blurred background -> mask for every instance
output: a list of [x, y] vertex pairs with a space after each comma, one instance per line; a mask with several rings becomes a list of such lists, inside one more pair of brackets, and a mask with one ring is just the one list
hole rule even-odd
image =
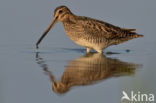
[[[94, 103], [98, 101], [100, 103], [106, 102], [113, 103], [121, 103], [122, 91], [126, 90], [129, 94], [132, 90], [137, 92], [140, 91], [143, 93], [156, 93], [155, 73], [156, 49], [155, 45], [156, 43], [156, 37], [155, 33], [156, 27], [156, 12], [155, 0], [118, 0], [74, 0], [11, 0], [1, 0], [0, 3], [0, 103], [41, 103], [45, 102], [50, 103], [52, 102], [57, 103], [65, 102], [63, 103], [78, 103], [82, 102], [89, 103]], [[140, 69], [136, 69], [134, 75], [108, 79], [94, 85], [83, 86], [79, 86], [70, 90], [68, 93], [62, 96], [56, 94], [51, 88], [51, 82], [48, 76], [44, 74], [43, 68], [36, 62], [36, 53], [35, 44], [46, 28], [50, 23], [53, 17], [53, 12], [56, 7], [62, 5], [66, 5], [73, 13], [77, 15], [90, 17], [105, 21], [117, 26], [128, 28], [135, 28], [137, 33], [145, 35], [143, 38], [134, 39], [120, 45], [107, 48], [104, 52], [110, 51], [113, 52], [119, 52], [120, 54], [109, 55], [105, 57], [118, 58], [121, 61], [142, 65]], [[85, 55], [85, 50], [71, 41], [65, 33], [62, 25], [59, 21], [48, 34], [42, 42], [38, 51], [41, 58], [43, 58], [48, 67], [53, 73], [59, 81], [65, 69], [65, 65], [70, 61]], [[124, 51], [127, 49], [131, 51], [128, 53]]]

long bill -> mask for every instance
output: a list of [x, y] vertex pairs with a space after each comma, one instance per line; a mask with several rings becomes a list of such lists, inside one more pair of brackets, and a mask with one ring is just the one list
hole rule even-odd
[[56, 22], [57, 20], [57, 18], [54, 18], [54, 21], [53, 19], [51, 23], [45, 31], [37, 42], [36, 45], [37, 50], [38, 48], [38, 46], [43, 39], [47, 34]]

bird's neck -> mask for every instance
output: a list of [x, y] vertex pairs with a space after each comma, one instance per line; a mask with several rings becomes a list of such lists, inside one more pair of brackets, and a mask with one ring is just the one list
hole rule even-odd
[[65, 18], [62, 22], [63, 24], [68, 23], [76, 23], [76, 15], [75, 15], [71, 13], [72, 14], [68, 14], [66, 18], [66, 20]]

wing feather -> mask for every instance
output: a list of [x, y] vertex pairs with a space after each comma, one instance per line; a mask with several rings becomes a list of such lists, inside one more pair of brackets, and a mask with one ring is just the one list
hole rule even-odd
[[[135, 29], [131, 29], [121, 28], [105, 22], [90, 18], [86, 17], [83, 17], [83, 26], [85, 34], [89, 36], [98, 38], [113, 39], [124, 38], [131, 35], [136, 34], [134, 31], [135, 31]], [[84, 20], [85, 18], [85, 22]]]

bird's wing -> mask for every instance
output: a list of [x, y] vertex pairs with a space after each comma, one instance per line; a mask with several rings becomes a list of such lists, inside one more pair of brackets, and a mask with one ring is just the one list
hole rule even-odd
[[131, 29], [121, 28], [105, 22], [90, 18], [85, 17], [85, 21], [83, 22], [83, 26], [85, 34], [93, 37], [99, 38], [114, 39], [123, 38], [128, 36], [132, 34], [135, 34], [134, 30], [136, 29]]
[[135, 29], [131, 29], [125, 28], [121, 28], [121, 29], [129, 31], [134, 32], [137, 30]]

